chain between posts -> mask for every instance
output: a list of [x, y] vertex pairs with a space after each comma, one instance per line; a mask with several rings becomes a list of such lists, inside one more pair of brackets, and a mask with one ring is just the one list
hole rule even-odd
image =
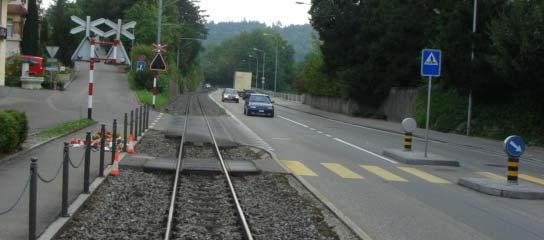
[[0, 216], [6, 214], [10, 212], [18, 205], [22, 198], [22, 197], [26, 191], [30, 183], [30, 177], [29, 177], [23, 189], [17, 198], [17, 200], [6, 210], [0, 212]]

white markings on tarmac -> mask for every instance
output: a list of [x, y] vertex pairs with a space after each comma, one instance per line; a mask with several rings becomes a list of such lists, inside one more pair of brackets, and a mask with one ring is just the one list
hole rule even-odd
[[[333, 136], [329, 134], [324, 134], [326, 136], [330, 138], [332, 138], [336, 141], [344, 144], [354, 148], [361, 151], [365, 152], [381, 159], [394, 164], [398, 164], [398, 162], [385, 157], [375, 153], [356, 145], [336, 137], [333, 138]], [[308, 128], [313, 131], [317, 130], [306, 125], [288, 118], [278, 115], [278, 117], [296, 124], [306, 128]], [[318, 133], [322, 134], [324, 133], [321, 131], [317, 131]]]
[[398, 162], [387, 158], [380, 155], [372, 152], [363, 148], [348, 142], [338, 138], [335, 138], [333, 139], [339, 142], [343, 143], [354, 148], [365, 152], [372, 155], [389, 162], [394, 164], [398, 164]]
[[309, 128], [307, 125], [300, 123], [290, 119], [286, 118], [282, 116], [278, 116], [280, 115], [277, 116], [283, 119], [291, 122], [306, 128]]

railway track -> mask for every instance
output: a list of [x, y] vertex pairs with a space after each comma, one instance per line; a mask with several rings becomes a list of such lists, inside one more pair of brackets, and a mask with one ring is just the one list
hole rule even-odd
[[[219, 149], [215, 136], [198, 95], [187, 96], [184, 123], [177, 160], [175, 174], [165, 230], [164, 239], [194, 239], [196, 235], [209, 239], [243, 239], [252, 240], [253, 238], [244, 213], [239, 201], [227, 167]], [[186, 140], [188, 122], [192, 111], [199, 111], [209, 132], [211, 142], [213, 146], [209, 149], [218, 160], [221, 170], [221, 174], [203, 175], [183, 175], [184, 144]], [[183, 191], [190, 188], [192, 191]]]

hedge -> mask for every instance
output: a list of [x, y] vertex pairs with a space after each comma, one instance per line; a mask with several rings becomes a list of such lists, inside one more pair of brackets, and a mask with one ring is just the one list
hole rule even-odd
[[8, 110], [4, 111], [0, 111], [0, 152], [6, 153], [11, 152], [19, 148], [24, 141], [26, 140], [28, 132], [28, 122], [25, 113], [12, 110]]

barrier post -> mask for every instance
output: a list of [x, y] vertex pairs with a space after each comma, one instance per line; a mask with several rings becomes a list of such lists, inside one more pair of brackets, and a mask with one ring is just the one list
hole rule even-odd
[[84, 186], [83, 193], [88, 194], [90, 193], [89, 186], [90, 188], [90, 167], [91, 147], [91, 132], [87, 132], [86, 135], [85, 149], [84, 170]]
[[140, 110], [139, 124], [140, 136], [143, 135], [144, 131], [143, 126], [143, 107], [141, 104], [139, 108]]
[[412, 132], [405, 132], [404, 135], [404, 150], [407, 151], [412, 151], [412, 139], [413, 135]]
[[100, 177], [104, 177], [104, 166], [105, 148], [105, 135], [106, 129], [105, 124], [102, 124], [101, 127], [101, 131], [100, 150], [100, 154], [99, 171], [99, 175]]
[[36, 233], [37, 199], [37, 173], [38, 169], [37, 160], [39, 160], [35, 157], [32, 157], [30, 167], [30, 177], [29, 200], [29, 235], [28, 233], [29, 240], [36, 240]]
[[518, 172], [519, 162], [519, 158], [515, 157], [508, 157], [507, 172], [507, 179], [508, 183], [514, 185], [518, 185]]
[[113, 121], [112, 138], [112, 143], [111, 154], [112, 152], [111, 159], [111, 164], [114, 164], [115, 157], [117, 146], [117, 139], [116, 141], [117, 135], [117, 119], [114, 119]]
[[130, 135], [133, 135], [134, 131], [133, 130], [133, 124], [134, 120], [133, 117], [134, 113], [132, 109], [130, 112]]
[[127, 150], [127, 141], [128, 137], [127, 135], [127, 131], [128, 125], [127, 127], [128, 122], [127, 124], [128, 119], [128, 115], [126, 112], [124, 115], [124, 124], [123, 139], [124, 143], [123, 148], [123, 152], [126, 152]]
[[138, 108], [136, 108], [135, 111], [135, 122], [134, 127], [135, 125], [135, 129], [134, 138], [136, 142], [138, 139], [139, 134], [138, 123], [139, 119], [138, 121], [139, 112], [138, 114]]
[[69, 217], [68, 210], [68, 201], [69, 179], [69, 143], [65, 142], [64, 144], [63, 153], [63, 170], [62, 191], [61, 212], [61, 217]]

